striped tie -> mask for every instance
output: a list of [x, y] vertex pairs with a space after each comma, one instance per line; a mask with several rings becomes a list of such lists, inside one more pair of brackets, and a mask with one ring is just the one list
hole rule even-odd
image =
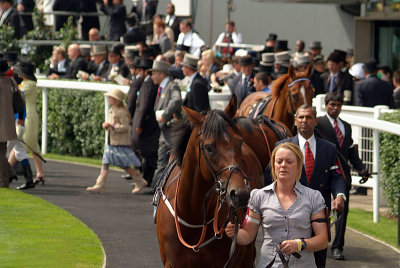
[[337, 119], [334, 119], [334, 128], [338, 141], [340, 147], [341, 147], [343, 143], [344, 137], [339, 127], [338, 126]]
[[309, 146], [309, 142], [307, 140], [306, 142], [305, 159], [305, 165], [307, 181], [307, 185], [309, 185], [314, 168], [314, 157], [312, 152]]

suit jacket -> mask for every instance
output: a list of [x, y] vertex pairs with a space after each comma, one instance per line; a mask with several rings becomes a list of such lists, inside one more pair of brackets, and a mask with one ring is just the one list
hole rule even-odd
[[393, 86], [390, 84], [380, 79], [375, 75], [371, 75], [364, 80], [357, 83], [356, 86], [356, 105], [359, 106], [369, 107], [373, 107], [377, 105], [386, 105], [392, 108], [394, 107], [393, 92]]
[[341, 119], [339, 119], [343, 122], [345, 130], [343, 144], [342, 142], [342, 147], [340, 147], [335, 131], [327, 116], [318, 117], [318, 124], [315, 131], [316, 135], [336, 145], [336, 150], [340, 153], [339, 158], [342, 167], [346, 178], [347, 186], [350, 190], [351, 186], [351, 169], [349, 163], [350, 162], [355, 169], [359, 171], [365, 169], [365, 166], [360, 158], [356, 149], [353, 145], [352, 132], [351, 125]]
[[130, 89], [128, 93], [128, 108], [131, 118], [134, 118], [135, 111], [136, 109], [138, 93], [144, 81], [145, 80], [141, 77], [138, 78], [130, 82]]
[[79, 56], [79, 57], [70, 62], [68, 66], [67, 70], [65, 74], [59, 75], [60, 78], [72, 79], [76, 79], [76, 76], [79, 70], [86, 71], [87, 66], [86, 62], [83, 57]]
[[109, 1], [109, 5], [102, 5], [100, 9], [106, 14], [110, 16], [110, 23], [109, 40], [116, 41], [120, 41], [120, 37], [124, 35], [126, 31], [125, 21], [126, 15], [126, 9], [124, 5], [112, 5], [111, 1]]
[[15, 31], [14, 35], [16, 38], [20, 38], [21, 37], [20, 18], [18, 12], [13, 8], [12, 7], [10, 12], [3, 22], [4, 23], [0, 26], [4, 25], [8, 25], [14, 27], [14, 31]]
[[68, 59], [64, 59], [66, 60], [65, 63], [65, 67], [66, 69], [61, 71], [62, 70], [58, 70], [58, 65], [54, 66], [54, 68], [51, 68], [51, 67], [47, 70], [46, 75], [47, 76], [51, 75], [52, 73], [56, 73], [58, 75], [62, 75], [66, 73], [66, 71], [68, 68], [69, 64], [69, 60]]
[[197, 74], [190, 85], [188, 85], [188, 91], [186, 95], [183, 103], [186, 107], [196, 111], [199, 112], [205, 111], [210, 109], [210, 105], [209, 101], [208, 90], [205, 80], [201, 77], [201, 75], [197, 73]]
[[[89, 61], [87, 68], [87, 72], [90, 74], [94, 74], [97, 76], [104, 77], [102, 78], [107, 78], [107, 72], [109, 68], [109, 63], [107, 59], [106, 58], [105, 62], [100, 69], [100, 71], [99, 69], [99, 65], [95, 64], [94, 61]], [[99, 71], [98, 73], [98, 69]]]
[[310, 78], [310, 81], [312, 85], [315, 90], [315, 91], [314, 95], [325, 94], [324, 84], [320, 76], [322, 74], [314, 69]]
[[242, 73], [240, 73], [234, 78], [231, 89], [232, 94], [235, 94], [237, 98], [238, 102], [238, 108], [242, 102], [247, 96], [256, 91], [254, 87], [254, 83], [251, 81], [254, 77], [253, 73], [252, 75], [251, 73], [250, 78], [248, 82], [244, 91], [244, 93], [242, 96]]
[[[154, 83], [151, 77], [147, 77], [141, 85], [132, 124], [132, 141], [134, 148], [139, 150], [143, 154], [149, 154], [157, 151], [159, 142], [160, 131], [158, 123], [155, 117], [154, 106], [157, 94], [157, 87]], [[136, 130], [136, 128], [142, 128], [142, 132], [140, 135]]]
[[[28, 31], [32, 30], [34, 27], [32, 19], [32, 15], [21, 15], [21, 36], [25, 35]], [[32, 12], [35, 6], [35, 2], [32, 0], [22, 0], [22, 5], [24, 6], [25, 10], [24, 12]]]
[[[335, 166], [335, 160], [337, 159], [337, 155], [335, 145], [327, 141], [316, 136], [316, 148], [315, 163], [313, 173], [310, 181], [310, 185], [307, 185], [307, 181], [305, 169], [303, 164], [302, 174], [300, 180], [302, 184], [320, 192], [324, 198], [326, 205], [330, 211], [331, 205], [331, 194], [336, 198], [337, 193], [345, 193], [346, 187], [344, 180], [337, 172]], [[296, 136], [283, 140], [277, 142], [275, 146], [281, 143], [287, 142], [291, 142], [299, 145], [298, 134]], [[265, 183], [270, 183], [270, 180]]]
[[[340, 92], [344, 97], [344, 104], [349, 105], [353, 105], [354, 101], [354, 96], [353, 89], [354, 83], [351, 75], [347, 72], [342, 72], [340, 71], [336, 80], [334, 84], [333, 92]], [[323, 83], [325, 92], [329, 92], [330, 80], [330, 72], [326, 72], [320, 75], [320, 77]]]
[[[99, 20], [98, 16], [82, 16], [82, 20], [81, 24], [82, 28], [82, 39], [84, 40], [88, 40], [88, 33], [91, 28], [95, 28], [99, 29], [100, 27]], [[87, 0], [83, 1], [79, 1], [79, 11], [82, 12], [97, 12], [96, 0]]]
[[168, 26], [173, 30], [174, 34], [174, 41], [176, 42], [180, 33], [180, 28], [179, 24], [180, 26], [181, 19], [179, 19], [179, 18], [175, 16], [175, 18], [172, 24], [173, 25], [169, 25], [169, 21], [166, 21], [167, 26]]
[[[118, 64], [118, 69], [117, 73], [121, 75], [126, 78], [130, 76], [129, 75], [130, 73], [129, 68], [126, 64], [124, 60], [120, 60]], [[105, 73], [105, 75], [104, 77], [108, 78], [109, 75], [112, 69], [113, 64], [109, 63], [108, 67]]]
[[136, 2], [136, 6], [135, 3], [132, 7], [131, 12], [133, 12], [137, 14], [139, 21], [144, 20], [152, 20], [152, 19], [156, 12], [158, 3], [158, 0], [153, 0], [147, 1], [147, 5], [145, 9], [145, 15], [143, 18], [143, 4], [144, 0], [140, 0], [138, 1], [134, 1]]
[[139, 42], [146, 41], [146, 35], [144, 31], [137, 27], [135, 27], [131, 30], [130, 30], [123, 35], [123, 42], [128, 45], [131, 44], [135, 44]]
[[167, 35], [167, 34], [164, 33], [160, 38], [159, 37], [158, 43], [160, 47], [162, 55], [163, 54], [171, 49], [171, 45], [170, 40]]

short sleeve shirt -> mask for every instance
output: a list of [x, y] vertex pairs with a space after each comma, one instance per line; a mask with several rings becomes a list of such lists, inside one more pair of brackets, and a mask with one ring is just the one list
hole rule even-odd
[[[276, 245], [286, 240], [302, 238], [311, 238], [312, 229], [311, 220], [311, 216], [325, 208], [325, 202], [320, 192], [304, 186], [297, 181], [294, 188], [297, 197], [294, 203], [285, 211], [281, 206], [275, 191], [276, 182], [273, 183], [261, 189], [254, 189], [251, 193], [249, 204], [249, 208], [260, 215], [262, 217], [263, 243], [260, 254], [260, 260], [257, 267], [266, 267], [275, 255], [275, 249]], [[315, 267], [314, 258], [312, 252], [303, 251], [301, 259], [297, 259], [291, 255], [288, 267]], [[273, 267], [284, 267], [277, 256]]]

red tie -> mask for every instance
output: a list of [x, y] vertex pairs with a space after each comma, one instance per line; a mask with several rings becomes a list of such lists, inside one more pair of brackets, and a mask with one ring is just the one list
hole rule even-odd
[[307, 185], [311, 184], [310, 183], [310, 182], [314, 167], [314, 157], [309, 145], [308, 141], [306, 141], [305, 159], [305, 165], [307, 181]]
[[158, 104], [160, 96], [161, 90], [162, 89], [160, 85], [158, 88], [158, 89], [156, 101], [156, 106]]
[[340, 147], [341, 147], [343, 143], [344, 137], [339, 127], [338, 126], [337, 119], [334, 119], [334, 128], [338, 141]]

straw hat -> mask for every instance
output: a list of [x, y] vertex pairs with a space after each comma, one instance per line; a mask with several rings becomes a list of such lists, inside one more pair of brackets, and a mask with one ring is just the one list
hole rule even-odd
[[113, 97], [113, 98], [118, 100], [122, 102], [124, 99], [125, 94], [119, 89], [114, 89], [109, 92], [105, 93], [104, 96], [106, 96]]

